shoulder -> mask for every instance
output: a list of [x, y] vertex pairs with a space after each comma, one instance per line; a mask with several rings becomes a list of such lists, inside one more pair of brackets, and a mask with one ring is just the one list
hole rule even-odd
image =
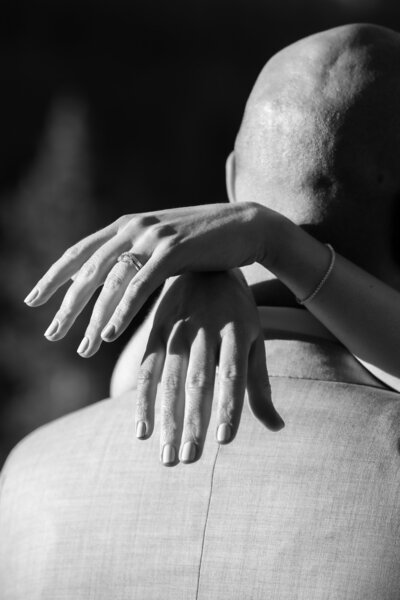
[[40, 483], [47, 479], [49, 472], [56, 473], [60, 472], [67, 467], [72, 468], [75, 464], [81, 468], [84, 462], [104, 445], [106, 439], [110, 437], [110, 433], [117, 438], [132, 436], [134, 427], [131, 412], [132, 400], [129, 393], [117, 399], [105, 399], [94, 404], [60, 418], [37, 429], [21, 440], [13, 449], [7, 459], [1, 474], [1, 497], [2, 501], [8, 483], [12, 480], [14, 490], [21, 486], [26, 490], [30, 483]]

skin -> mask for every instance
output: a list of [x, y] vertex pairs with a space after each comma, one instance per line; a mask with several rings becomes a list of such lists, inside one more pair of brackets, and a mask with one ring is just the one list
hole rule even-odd
[[[163, 318], [155, 317], [149, 343], [138, 377], [139, 393], [136, 424], [143, 439], [151, 435], [155, 389], [161, 378], [161, 456], [165, 465], [176, 464], [178, 444], [181, 458], [186, 442], [195, 443], [195, 455], [188, 449], [189, 462], [200, 457], [210, 410], [212, 373], [217, 365], [217, 348], [223, 349], [224, 330], [235, 330], [243, 312], [249, 325], [243, 355], [236, 352], [240, 345], [232, 336], [219, 363], [222, 373], [233, 372], [239, 377], [224, 377], [216, 426], [227, 425], [231, 433], [225, 441], [234, 438], [242, 403], [245, 373], [254, 373], [253, 364], [266, 371], [253, 305], [237, 281], [229, 280], [231, 305], [235, 308], [226, 321], [227, 303], [217, 303], [211, 318], [201, 308], [209, 301], [192, 272], [207, 271], [221, 272], [244, 266], [250, 281], [262, 286], [276, 276], [296, 297], [307, 298], [327, 270], [331, 255], [322, 241], [328, 241], [371, 274], [338, 256], [334, 274], [308, 307], [354, 354], [397, 375], [398, 338], [399, 272], [391, 253], [390, 237], [393, 203], [399, 188], [392, 150], [398, 148], [400, 126], [387, 120], [398, 99], [395, 75], [399, 41], [393, 32], [369, 26], [349, 26], [312, 36], [279, 53], [264, 68], [250, 96], [233, 154], [227, 164], [227, 188], [231, 204], [217, 204], [124, 216], [115, 223], [78, 243], [51, 267], [28, 297], [29, 306], [40, 306], [73, 275], [77, 273], [46, 335], [52, 342], [63, 338], [96, 289], [103, 285], [80, 349], [81, 355], [90, 356], [97, 351], [102, 341], [114, 341], [126, 328], [149, 295], [171, 276], [181, 275], [171, 295], [166, 288], [157, 309]], [[266, 384], [253, 395], [253, 404], [263, 407], [257, 416], [271, 429], [276, 430], [283, 425], [272, 404]], [[116, 262], [120, 253], [131, 249], [144, 265], [138, 273], [132, 265]], [[282, 287], [278, 295], [281, 304], [294, 304]], [[193, 382], [200, 373], [209, 373], [194, 392]], [[218, 289], [220, 275], [214, 275], [210, 299]], [[269, 303], [269, 291], [259, 293], [263, 303]], [[249, 394], [254, 377], [246, 377]], [[370, 137], [363, 141], [362, 134], [368, 129]], [[161, 333], [161, 323], [169, 326]], [[184, 390], [183, 380], [190, 381]]]
[[[102, 341], [112, 341], [122, 333], [149, 295], [171, 274], [184, 273], [183, 278], [170, 283], [173, 287], [170, 292], [166, 289], [159, 304], [146, 351], [136, 379], [136, 433], [142, 439], [148, 438], [153, 429], [156, 386], [161, 378], [161, 429], [160, 454], [164, 465], [171, 466], [177, 463], [179, 453], [183, 462], [192, 462], [201, 456], [213, 396], [211, 388], [217, 364], [219, 368], [218, 415], [215, 427], [217, 442], [226, 443], [233, 439], [237, 431], [247, 382], [251, 410], [272, 432], [281, 429], [284, 423], [272, 404], [265, 361], [265, 353], [256, 306], [242, 277], [229, 271], [238, 264], [251, 264], [262, 251], [263, 227], [258, 215], [260, 207], [251, 203], [235, 205], [220, 205], [193, 207], [147, 214], [126, 216], [107, 228], [87, 238], [64, 254], [39, 281], [36, 288], [40, 293], [28, 301], [30, 306], [39, 306], [48, 300], [61, 285], [78, 271], [46, 336], [51, 342], [62, 339], [97, 288], [102, 285], [102, 290], [95, 305], [85, 336], [91, 341], [83, 355], [89, 356], [96, 352]], [[126, 263], [116, 263], [118, 255], [132, 247], [134, 242], [136, 254], [145, 266], [136, 274], [135, 267]], [[199, 271], [218, 271], [206, 285], [198, 282], [199, 275], [189, 275], [192, 269]], [[112, 338], [103, 334], [109, 318], [115, 328]], [[280, 216], [269, 210], [272, 221], [279, 220]], [[221, 237], [229, 239], [229, 244], [221, 247]], [[213, 304], [213, 311], [203, 310]]]
[[399, 196], [400, 115], [398, 109], [400, 93], [400, 35], [390, 30], [370, 25], [352, 25], [337, 28], [308, 37], [280, 51], [263, 68], [248, 99], [242, 123], [235, 143], [233, 173], [228, 184], [231, 199], [239, 202], [251, 200], [277, 211], [321, 241], [330, 241], [337, 251], [385, 282], [399, 289], [398, 270], [393, 258], [393, 212]]
[[[284, 423], [273, 408], [266, 366], [264, 343], [257, 309], [248, 287], [239, 273], [229, 271], [221, 273], [190, 273], [174, 278], [168, 283], [154, 313], [145, 351], [136, 375], [136, 429], [140, 438], [147, 438], [152, 434], [154, 423], [154, 408], [158, 384], [161, 380], [160, 422], [161, 426], [160, 453], [163, 464], [176, 464], [178, 457], [181, 462], [192, 462], [200, 458], [209, 424], [213, 399], [217, 404], [215, 436], [219, 443], [226, 443], [233, 440], [238, 429], [246, 385], [251, 411], [270, 429], [280, 430]], [[131, 373], [133, 365], [130, 355], [128, 359]]]

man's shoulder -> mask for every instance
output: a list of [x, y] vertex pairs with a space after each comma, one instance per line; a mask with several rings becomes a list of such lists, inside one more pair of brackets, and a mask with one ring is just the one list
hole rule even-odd
[[20, 471], [25, 474], [31, 472], [41, 470], [73, 460], [74, 456], [78, 454], [90, 453], [99, 442], [104, 443], [104, 439], [109, 436], [111, 429], [116, 436], [133, 435], [134, 428], [133, 421], [132, 398], [129, 392], [118, 398], [107, 398], [61, 417], [38, 428], [22, 439], [13, 449], [10, 453], [3, 468], [2, 475], [3, 481], [7, 476], [8, 472], [12, 470], [14, 476]]

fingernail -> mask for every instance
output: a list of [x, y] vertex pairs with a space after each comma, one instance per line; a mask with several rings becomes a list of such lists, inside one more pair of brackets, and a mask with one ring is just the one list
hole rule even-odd
[[190, 462], [191, 462], [195, 459], [196, 453], [196, 445], [192, 442], [186, 442], [183, 446], [181, 454], [181, 461], [185, 463]]
[[60, 324], [60, 323], [56, 318], [50, 325], [46, 331], [45, 330], [44, 336], [49, 337], [51, 337], [56, 334], [59, 328]]
[[77, 350], [77, 353], [80, 354], [84, 354], [87, 350], [89, 346], [90, 342], [89, 338], [86, 335], [82, 340]]
[[115, 334], [116, 329], [114, 325], [110, 324], [108, 324], [104, 329], [101, 334], [102, 340], [103, 338], [106, 342], [109, 338], [110, 340]]
[[137, 423], [136, 430], [136, 434], [137, 438], [142, 438], [146, 435], [147, 427], [146, 429], [146, 424], [144, 421], [140, 421]]
[[231, 437], [231, 428], [229, 424], [225, 423], [219, 425], [217, 432], [217, 440], [218, 442], [223, 444], [229, 442], [229, 441]]
[[164, 465], [170, 465], [174, 463], [176, 455], [175, 448], [172, 444], [166, 444], [163, 449], [162, 456], [162, 461]]
[[27, 296], [24, 300], [24, 301], [26, 304], [30, 304], [32, 302], [38, 297], [40, 292], [38, 288], [34, 288]]

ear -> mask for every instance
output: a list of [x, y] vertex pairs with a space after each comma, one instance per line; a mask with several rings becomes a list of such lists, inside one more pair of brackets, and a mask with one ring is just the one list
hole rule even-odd
[[230, 202], [232, 203], [236, 202], [235, 191], [235, 178], [236, 174], [235, 163], [235, 156], [233, 150], [228, 157], [226, 161], [225, 169], [226, 173], [226, 188], [228, 197]]

